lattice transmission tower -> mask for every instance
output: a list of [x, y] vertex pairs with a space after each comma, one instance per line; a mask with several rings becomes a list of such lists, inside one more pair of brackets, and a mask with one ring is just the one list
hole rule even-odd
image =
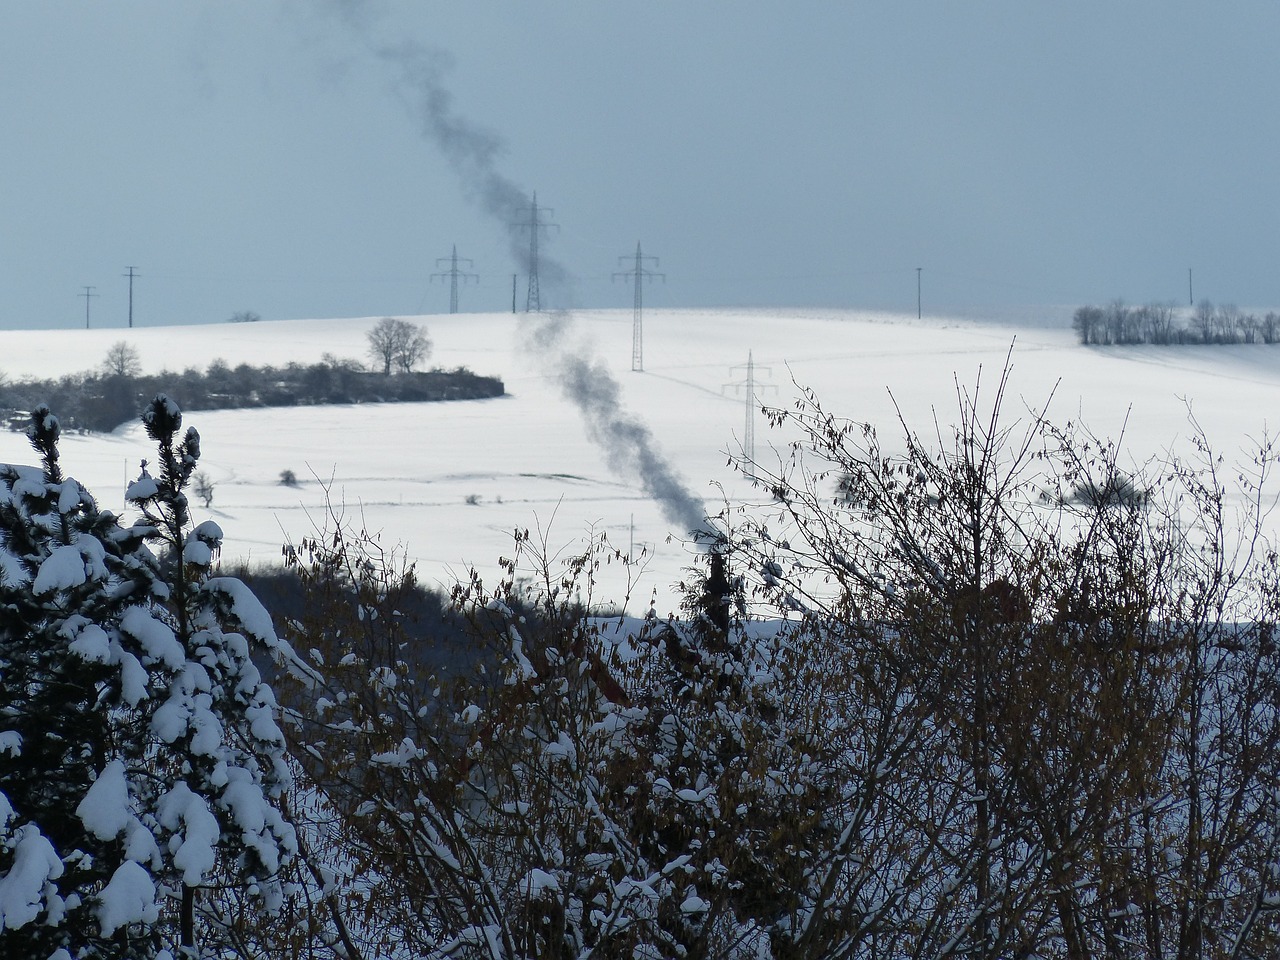
[[643, 370], [643, 344], [642, 321], [643, 299], [642, 291], [644, 281], [651, 281], [655, 278], [665, 279], [665, 275], [645, 268], [644, 263], [649, 260], [656, 267], [659, 261], [657, 257], [646, 257], [642, 255], [641, 245], [638, 241], [634, 257], [619, 256], [620, 263], [633, 262], [633, 266], [628, 270], [613, 274], [613, 279], [624, 278], [634, 278], [634, 284], [632, 365], [631, 369], [638, 372]]
[[449, 278], [450, 282], [450, 314], [458, 313], [459, 300], [458, 295], [459, 279], [465, 282], [472, 279], [479, 280], [478, 275], [460, 270], [459, 264], [465, 264], [470, 267], [474, 267], [474, 262], [466, 258], [459, 258], [457, 254], [456, 245], [453, 245], [451, 257], [445, 258], [439, 258], [436, 262], [438, 267], [448, 265], [448, 269], [442, 272], [432, 274], [430, 280]]
[[755, 423], [758, 404], [758, 393], [762, 390], [778, 390], [774, 384], [760, 384], [756, 378], [757, 369], [771, 373], [771, 368], [767, 366], [758, 366], [754, 363], [753, 354], [749, 349], [748, 360], [745, 365], [736, 365], [730, 368], [730, 372], [745, 371], [745, 379], [725, 385], [723, 389], [732, 389], [743, 393], [745, 401], [745, 424], [742, 442], [742, 453], [746, 460], [755, 462]]
[[549, 208], [540, 208], [534, 191], [528, 219], [511, 224], [520, 229], [528, 229], [530, 238], [529, 259], [529, 277], [526, 304], [526, 312], [541, 312], [539, 280], [539, 259], [538, 244], [540, 232], [545, 229], [559, 228], [557, 224], [542, 219], [543, 215], [554, 216], [554, 211]]

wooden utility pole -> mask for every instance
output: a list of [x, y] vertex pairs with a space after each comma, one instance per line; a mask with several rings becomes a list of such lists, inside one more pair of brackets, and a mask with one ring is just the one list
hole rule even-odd
[[134, 266], [126, 266], [128, 273], [122, 276], [127, 277], [129, 282], [128, 289], [128, 327], [133, 328], [133, 280], [140, 275], [134, 272], [138, 269]]
[[86, 286], [82, 289], [85, 291], [77, 296], [85, 298], [85, 328], [90, 329], [90, 299], [99, 296], [94, 292], [95, 286]]

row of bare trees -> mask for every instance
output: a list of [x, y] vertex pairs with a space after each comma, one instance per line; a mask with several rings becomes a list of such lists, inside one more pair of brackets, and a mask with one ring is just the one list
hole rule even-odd
[[588, 617], [596, 569], [630, 560], [599, 539], [564, 563], [523, 533], [495, 585], [474, 576], [454, 589], [452, 607], [465, 632], [457, 657], [427, 656], [406, 613], [414, 573], [371, 539], [338, 523], [290, 554], [308, 599], [286, 629], [295, 651], [315, 669], [280, 683], [302, 786], [292, 805], [307, 856], [283, 927], [255, 927], [242, 949], [264, 956], [767, 958], [1144, 958], [1265, 957], [1280, 955], [1280, 566], [1262, 528], [1276, 449], [1265, 443], [1241, 466], [1229, 469], [1201, 438], [1184, 456], [1120, 470], [1121, 450], [1075, 427], [1058, 428], [1039, 409], [1008, 419], [1002, 382], [958, 391], [957, 426], [921, 436], [904, 423], [889, 443], [870, 425], [835, 417], [808, 393], [795, 408], [769, 413], [793, 443], [776, 463], [739, 462], [763, 497], [721, 515], [736, 611], [726, 628], [717, 575], [690, 574], [686, 615], [675, 622]]
[[1117, 299], [1105, 307], [1083, 305], [1073, 314], [1072, 326], [1083, 345], [1150, 344], [1197, 344], [1280, 343], [1280, 314], [1269, 312], [1262, 317], [1242, 311], [1233, 304], [1216, 305], [1207, 300], [1200, 301], [1188, 316], [1180, 316], [1171, 303], [1156, 303], [1134, 306]]

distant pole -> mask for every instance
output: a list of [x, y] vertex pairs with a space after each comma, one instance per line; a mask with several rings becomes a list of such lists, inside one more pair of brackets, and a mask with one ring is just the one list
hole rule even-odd
[[[659, 264], [657, 257], [643, 257], [641, 249], [641, 243], [637, 242], [633, 266], [628, 270], [614, 274], [612, 279], [625, 278], [634, 278], [632, 371], [643, 372], [642, 323], [643, 299], [642, 295], [643, 283], [656, 277], [665, 280], [665, 274], [655, 272], [644, 268], [644, 261], [650, 261], [655, 267]], [[620, 263], [626, 263], [632, 259], [629, 257], [619, 257]]]
[[449, 263], [449, 269], [441, 273], [431, 274], [431, 280], [438, 278], [443, 279], [447, 276], [450, 280], [450, 314], [456, 314], [458, 310], [458, 282], [460, 277], [464, 282], [469, 279], [479, 279], [477, 275], [459, 270], [459, 262], [465, 263], [469, 266], [475, 266], [471, 260], [458, 257], [455, 244], [452, 249], [452, 254], [450, 258], [441, 258], [437, 260], [437, 267]]
[[922, 316], [921, 302], [921, 278], [922, 268], [917, 266], [917, 316], [919, 320]]
[[[732, 367], [730, 373], [745, 370], [745, 380], [723, 385], [722, 390], [729, 389], [742, 392], [745, 400], [745, 417], [744, 434], [742, 442], [742, 451], [746, 461], [755, 462], [755, 427], [757, 395], [761, 388], [777, 390], [776, 386], [769, 384], [757, 384], [756, 377], [757, 367], [754, 362], [753, 351], [749, 351], [747, 364]], [[771, 372], [771, 367], [758, 368]]]
[[514, 315], [517, 311], [517, 279], [518, 275], [513, 273], [512, 284], [512, 312]]
[[133, 280], [141, 275], [135, 273], [137, 266], [127, 266], [128, 273], [122, 276], [128, 277], [129, 283], [128, 306], [128, 327], [133, 328]]
[[94, 292], [95, 286], [86, 286], [82, 289], [85, 291], [77, 296], [85, 298], [85, 328], [90, 329], [90, 299], [99, 296]]
[[1189, 305], [1194, 307], [1194, 300], [1192, 282], [1192, 268], [1188, 267], [1188, 272]]

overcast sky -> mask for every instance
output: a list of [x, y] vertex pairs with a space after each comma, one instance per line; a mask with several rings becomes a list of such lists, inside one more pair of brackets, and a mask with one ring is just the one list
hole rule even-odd
[[[1004, 310], [1113, 300], [1187, 302], [1190, 267], [1197, 297], [1249, 307], [1280, 306], [1280, 55], [1280, 3], [1261, 2], [877, 2], [742, 0], [400, 2], [0, 0], [0, 327], [84, 325], [83, 286], [94, 286], [93, 326], [126, 324], [129, 266], [136, 266], [135, 323], [218, 322], [247, 309], [266, 319], [447, 312], [448, 284], [431, 278], [454, 245], [480, 278], [460, 290], [462, 310], [510, 310], [513, 272], [525, 306], [525, 263], [513, 247], [528, 210], [502, 210], [498, 199], [536, 194], [553, 221], [540, 246], [569, 278], [542, 277], [544, 306], [629, 307], [632, 288], [611, 278], [639, 241], [667, 278], [645, 292], [656, 306], [794, 306], [914, 309], [921, 266], [925, 312]], [[434, 93], [435, 127], [424, 120], [425, 95]]]

